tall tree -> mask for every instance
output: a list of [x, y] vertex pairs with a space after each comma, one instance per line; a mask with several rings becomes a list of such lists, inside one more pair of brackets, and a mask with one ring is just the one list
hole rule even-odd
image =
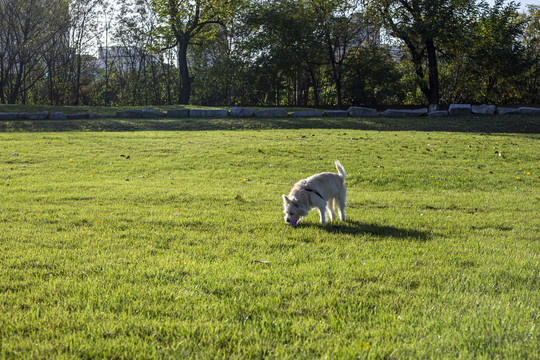
[[378, 15], [391, 35], [399, 39], [404, 43], [413, 63], [419, 87], [431, 108], [437, 108], [440, 98], [439, 73], [438, 53], [444, 51], [446, 44], [451, 44], [459, 40], [467, 31], [467, 26], [475, 8], [476, 0], [368, 0], [370, 11]]
[[496, 0], [491, 8], [486, 3], [474, 29], [472, 36], [474, 43], [470, 52], [472, 73], [477, 80], [479, 88], [477, 92], [482, 97], [476, 100], [487, 103], [498, 103], [515, 100], [515, 87], [517, 83], [515, 77], [525, 73], [530, 66], [526, 54], [525, 47], [523, 43], [524, 21], [520, 18], [517, 5], [512, 2], [505, 4], [505, 0]]
[[47, 71], [44, 65], [44, 54], [52, 51], [67, 37], [68, 11], [67, 3], [62, 0], [57, 0], [46, 2], [35, 0], [5, 0], [0, 2], [0, 101], [10, 103], [25, 102], [27, 91], [46, 75]]
[[360, 1], [356, 0], [311, 0], [311, 4], [316, 15], [317, 30], [323, 41], [324, 52], [331, 68], [332, 79], [334, 83], [338, 109], [342, 108], [343, 102], [342, 96], [343, 84], [343, 78], [351, 58], [351, 54], [356, 53], [368, 39], [377, 33], [376, 28], [369, 18], [360, 12], [363, 10], [360, 6]]
[[225, 27], [228, 21], [232, 18], [235, 8], [241, 4], [244, 0], [229, 0], [225, 1], [213, 0], [152, 0], [152, 4], [162, 23], [158, 28], [158, 33], [161, 35], [164, 42], [162, 49], [174, 47], [177, 49], [177, 57], [180, 81], [179, 88], [179, 97], [178, 102], [181, 104], [188, 104], [190, 99], [191, 91], [191, 87], [193, 79], [190, 75], [188, 59], [188, 50], [190, 46], [196, 42], [205, 41], [200, 35], [203, 29], [208, 26], [216, 26], [216, 31], [218, 26]]
[[99, 35], [100, 26], [99, 19], [101, 12], [106, 5], [106, 0], [70, 0], [70, 30], [69, 34], [70, 40], [70, 56], [72, 60], [71, 64], [73, 73], [71, 77], [73, 80], [72, 88], [73, 94], [72, 104], [76, 106], [80, 104], [82, 80], [85, 69], [84, 54], [90, 47], [94, 45], [96, 39]]
[[526, 83], [527, 83], [524, 93], [524, 101], [532, 104], [536, 104], [540, 103], [540, 5], [529, 5], [527, 13], [524, 16], [526, 25], [524, 33], [524, 43], [527, 49], [528, 55], [531, 60], [531, 66], [528, 71]]

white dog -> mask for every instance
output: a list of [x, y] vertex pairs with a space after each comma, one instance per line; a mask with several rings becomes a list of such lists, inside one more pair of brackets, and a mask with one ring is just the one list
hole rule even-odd
[[321, 224], [326, 224], [326, 212], [328, 209], [330, 216], [330, 220], [335, 220], [335, 215], [334, 206], [338, 206], [339, 219], [344, 222], [345, 220], [346, 189], [344, 185], [345, 175], [345, 170], [337, 159], [335, 165], [339, 174], [326, 172], [314, 175], [299, 181], [295, 184], [288, 195], [282, 195], [285, 215], [284, 221], [295, 227], [303, 217], [307, 216], [309, 210], [317, 208], [320, 214], [320, 220]]

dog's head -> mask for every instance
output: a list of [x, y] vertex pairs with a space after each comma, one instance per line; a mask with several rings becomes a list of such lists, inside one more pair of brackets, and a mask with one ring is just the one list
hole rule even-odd
[[283, 194], [283, 201], [285, 217], [284, 218], [285, 222], [293, 226], [296, 226], [304, 216], [307, 216], [308, 212], [305, 208], [301, 207], [298, 201], [294, 198], [290, 198]]

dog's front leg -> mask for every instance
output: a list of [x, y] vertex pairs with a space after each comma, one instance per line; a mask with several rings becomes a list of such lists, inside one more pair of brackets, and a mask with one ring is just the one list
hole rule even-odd
[[319, 207], [318, 206], [318, 210], [320, 215], [320, 222], [321, 224], [325, 224], [326, 222], [326, 204], [325, 206]]

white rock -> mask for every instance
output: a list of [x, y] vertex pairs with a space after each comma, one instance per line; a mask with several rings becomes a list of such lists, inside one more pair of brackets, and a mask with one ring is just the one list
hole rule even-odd
[[218, 109], [190, 109], [189, 112], [190, 117], [201, 118], [220, 118], [227, 117], [228, 115], [228, 110]]
[[66, 115], [67, 119], [74, 120], [86, 119], [90, 117], [91, 116], [87, 113], [77, 113], [75, 114], [70, 114]]
[[519, 112], [517, 108], [508, 108], [498, 107], [496, 113], [502, 115], [512, 115], [519, 114]]
[[255, 112], [255, 116], [257, 117], [264, 118], [281, 118], [286, 117], [288, 116], [288, 112], [284, 109], [277, 108], [275, 109], [265, 109]]
[[52, 114], [51, 113], [50, 118], [52, 120], [65, 120], [67, 119], [66, 115], [62, 112], [56, 112]]
[[354, 117], [376, 117], [379, 115], [376, 109], [361, 107], [349, 107], [348, 112], [349, 116]]
[[402, 110], [390, 109], [385, 110], [381, 115], [381, 116], [386, 117], [407, 118], [405, 117], [416, 117], [424, 115], [427, 115], [429, 109], [425, 108], [421, 108], [423, 109], [406, 109]]
[[526, 107], [520, 107], [519, 109], [518, 107], [519, 114], [526, 115], [540, 115], [540, 108]]
[[329, 117], [348, 117], [348, 111], [344, 110], [325, 110], [324, 115], [324, 116]]
[[124, 111], [121, 111], [116, 113], [116, 117], [119, 118], [142, 118], [142, 111], [140, 110], [128, 110]]
[[0, 120], [16, 120], [18, 116], [18, 114], [16, 113], [0, 113]]
[[495, 114], [496, 110], [496, 106], [494, 105], [487, 105], [483, 104], [485, 105], [473, 105], [471, 108], [471, 112], [474, 114], [486, 115], [490, 115]]
[[234, 107], [230, 109], [230, 113], [232, 117], [252, 117], [254, 113], [255, 112], [253, 108]]
[[322, 112], [315, 110], [303, 110], [294, 112], [289, 116], [294, 117], [302, 117], [309, 118], [318, 117], [322, 117]]
[[446, 110], [437, 110], [439, 111], [434, 111], [428, 112], [428, 117], [441, 117], [448, 116], [448, 111]]
[[142, 117], [145, 118], [163, 118], [167, 115], [166, 114], [160, 111], [153, 109], [144, 109], [142, 112]]
[[182, 118], [189, 117], [189, 109], [171, 109], [167, 111], [167, 117], [176, 118]]

